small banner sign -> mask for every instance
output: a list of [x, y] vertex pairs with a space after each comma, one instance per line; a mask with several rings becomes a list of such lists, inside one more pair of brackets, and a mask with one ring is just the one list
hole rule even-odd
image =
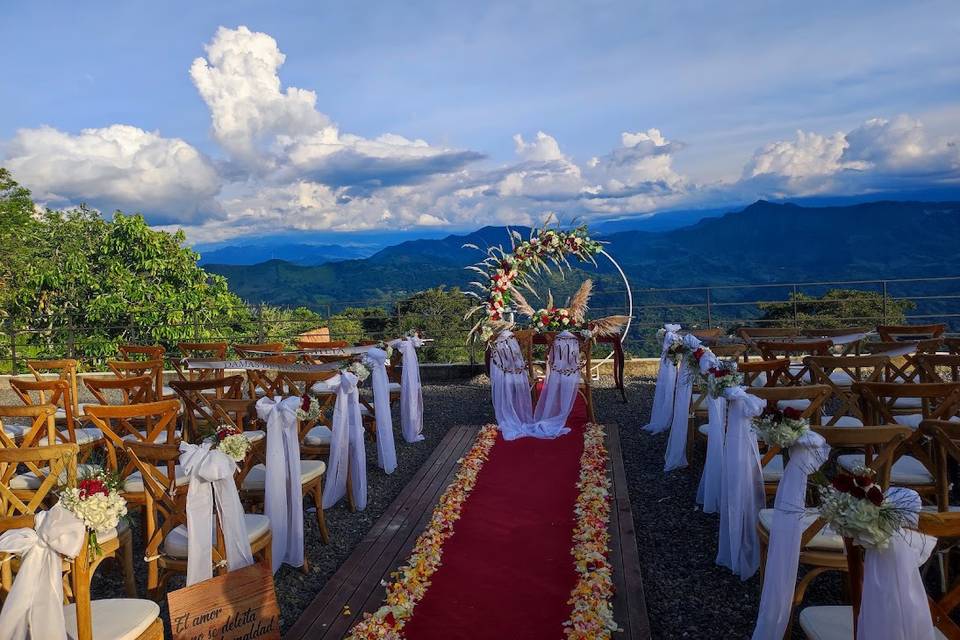
[[169, 616], [174, 640], [280, 640], [280, 617], [274, 589], [273, 577], [269, 569], [258, 563], [249, 567], [227, 573], [168, 594]]

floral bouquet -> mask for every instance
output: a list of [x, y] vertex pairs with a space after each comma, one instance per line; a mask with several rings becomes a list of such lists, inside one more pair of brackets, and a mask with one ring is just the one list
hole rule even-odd
[[675, 336], [675, 337], [667, 349], [667, 356], [673, 361], [674, 365], [679, 365], [680, 363], [690, 350], [683, 341], [682, 336]]
[[732, 360], [720, 360], [718, 366], [712, 367], [707, 371], [706, 377], [708, 394], [714, 399], [722, 397], [724, 392], [728, 389], [736, 387], [741, 385], [743, 381], [743, 375], [738, 372], [736, 361]]
[[392, 357], [394, 350], [390, 344], [382, 340], [376, 343], [375, 347], [385, 352], [386, 354], [386, 358], [388, 361]]
[[319, 401], [315, 397], [305, 394], [301, 398], [301, 404], [297, 411], [297, 419], [302, 422], [315, 420], [319, 418], [321, 414], [321, 410]]
[[246, 457], [251, 445], [250, 440], [243, 435], [242, 431], [231, 425], [220, 425], [215, 432], [214, 444], [216, 449], [224, 453], [237, 462], [242, 462]]
[[574, 322], [568, 309], [564, 308], [557, 308], [552, 306], [546, 309], [541, 309], [535, 312], [534, 319], [534, 325], [538, 331], [560, 331], [572, 328], [571, 326]]
[[123, 482], [118, 475], [101, 468], [94, 468], [85, 472], [84, 477], [79, 480], [77, 487], [65, 487], [60, 490], [60, 504], [83, 522], [89, 532], [88, 547], [91, 554], [98, 557], [102, 552], [96, 536], [119, 525], [120, 520], [127, 515], [127, 502], [122, 496]]
[[886, 547], [892, 535], [902, 528], [906, 521], [907, 510], [896, 504], [886, 496], [879, 486], [874, 483], [874, 471], [864, 466], [858, 466], [852, 472], [840, 471], [830, 484], [820, 486], [820, 515], [836, 533], [845, 538], [851, 538], [858, 546], [881, 549]]
[[363, 362], [353, 361], [354, 362], [344, 363], [340, 368], [341, 371], [345, 371], [351, 373], [356, 376], [358, 380], [358, 384], [366, 380], [370, 375], [370, 369]]
[[778, 446], [784, 449], [789, 449], [805, 432], [809, 431], [809, 421], [802, 418], [802, 411], [789, 407], [782, 410], [777, 409], [771, 410], [765, 409], [761, 415], [753, 419], [752, 426], [758, 437], [771, 446]]

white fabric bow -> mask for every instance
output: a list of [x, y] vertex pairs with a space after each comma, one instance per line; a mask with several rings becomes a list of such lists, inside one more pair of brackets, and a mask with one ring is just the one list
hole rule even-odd
[[187, 586], [209, 579], [213, 576], [212, 551], [214, 537], [213, 509], [216, 507], [224, 539], [228, 570], [235, 570], [254, 564], [244, 518], [244, 513], [233, 476], [237, 469], [236, 461], [220, 451], [212, 448], [209, 441], [198, 445], [180, 442], [180, 465], [189, 478], [186, 507], [188, 548], [187, 569]]
[[375, 347], [367, 351], [366, 356], [367, 364], [370, 366], [377, 434], [378, 465], [388, 474], [393, 473], [397, 465], [397, 458], [394, 440], [388, 381], [386, 366], [387, 352]]
[[13, 585], [0, 610], [0, 640], [55, 639], [66, 638], [63, 604], [61, 557], [74, 558], [84, 549], [85, 527], [82, 521], [58, 503], [48, 511], [36, 513], [34, 529], [24, 528], [9, 530], [0, 536], [0, 551], [20, 556], [22, 561]]
[[678, 376], [677, 367], [668, 357], [667, 350], [676, 337], [676, 332], [680, 330], [680, 325], [674, 324], [664, 324], [665, 333], [662, 345], [662, 353], [660, 361], [650, 422], [642, 428], [649, 433], [659, 433], [668, 429], [672, 423], [675, 394]]
[[533, 412], [527, 366], [516, 337], [511, 331], [505, 330], [499, 334], [493, 345], [490, 371], [492, 396], [497, 422], [505, 440], [512, 440], [523, 436], [523, 425], [533, 423]]
[[[674, 469], [687, 467], [686, 452], [690, 403], [695, 372], [685, 357], [680, 365], [678, 378], [675, 384], [674, 402], [670, 424], [670, 431], [665, 456], [665, 464], [664, 471], [668, 472]], [[702, 342], [694, 336], [689, 334], [682, 337], [682, 341], [688, 349], [693, 350], [700, 348]]]
[[[927, 596], [919, 569], [935, 548], [936, 539], [912, 529], [902, 529], [891, 538], [885, 549], [866, 549], [864, 555], [864, 571], [862, 597], [857, 629], [857, 640], [869, 640], [880, 638], [891, 640], [933, 640], [935, 635]], [[895, 487], [886, 491], [886, 498], [905, 514], [907, 527], [916, 527], [921, 504], [919, 495], [911, 489]]]
[[302, 492], [300, 477], [300, 451], [297, 412], [301, 403], [301, 398], [295, 397], [282, 398], [278, 396], [273, 398], [264, 397], [257, 401], [256, 408], [259, 418], [266, 422], [267, 433], [264, 496], [264, 511], [270, 522], [271, 536], [272, 569], [275, 573], [284, 562], [295, 567], [303, 567], [304, 551]]
[[331, 507], [346, 495], [349, 476], [352, 499], [357, 510], [364, 510], [367, 501], [365, 445], [359, 405], [359, 397], [357, 387], [358, 378], [347, 370], [341, 373], [333, 415], [332, 432], [327, 478], [322, 501], [324, 510]]
[[769, 544], [765, 569], [763, 586], [756, 627], [752, 636], [754, 640], [783, 637], [791, 615], [796, 584], [805, 510], [805, 498], [808, 475], [821, 467], [828, 460], [830, 448], [823, 437], [814, 431], [806, 431], [789, 449], [790, 459], [785, 468], [776, 493], [774, 514], [769, 533]]
[[410, 443], [423, 440], [422, 430], [423, 426], [423, 405], [421, 384], [417, 351], [425, 343], [419, 337], [411, 336], [396, 344], [402, 355], [401, 394], [401, 429], [405, 440]]
[[762, 412], [764, 403], [761, 399], [749, 394], [740, 386], [725, 390], [724, 395], [728, 402], [728, 421], [725, 439], [721, 480], [721, 496], [719, 542], [716, 563], [730, 569], [744, 581], [752, 576], [759, 567], [759, 542], [756, 528], [759, 511], [764, 505], [764, 494], [759, 452], [755, 433], [751, 430], [751, 420]]

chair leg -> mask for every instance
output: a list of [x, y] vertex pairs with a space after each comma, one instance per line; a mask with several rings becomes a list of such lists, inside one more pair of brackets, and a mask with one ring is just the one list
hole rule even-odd
[[128, 533], [126, 537], [120, 541], [120, 552], [119, 565], [123, 574], [124, 585], [126, 595], [130, 598], [137, 598], [137, 589], [134, 576], [133, 553], [132, 534]]
[[313, 499], [316, 510], [316, 518], [322, 541], [325, 544], [329, 543], [329, 534], [325, 519], [322, 503], [322, 478], [321, 481], [317, 483], [313, 491]]

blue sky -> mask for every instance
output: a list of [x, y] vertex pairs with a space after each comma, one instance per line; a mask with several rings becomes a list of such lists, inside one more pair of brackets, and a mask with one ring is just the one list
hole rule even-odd
[[593, 219], [685, 207], [721, 206], [766, 197], [867, 193], [955, 185], [960, 181], [960, 46], [960, 5], [953, 1], [873, 2], [552, 2], [532, 3], [112, 2], [7, 4], [1, 28], [6, 74], [0, 89], [0, 161], [52, 207], [83, 201], [103, 209], [141, 210], [153, 223], [185, 227], [192, 240], [205, 241], [288, 229], [345, 231], [405, 228], [464, 228], [492, 222], [534, 222], [549, 213]]

